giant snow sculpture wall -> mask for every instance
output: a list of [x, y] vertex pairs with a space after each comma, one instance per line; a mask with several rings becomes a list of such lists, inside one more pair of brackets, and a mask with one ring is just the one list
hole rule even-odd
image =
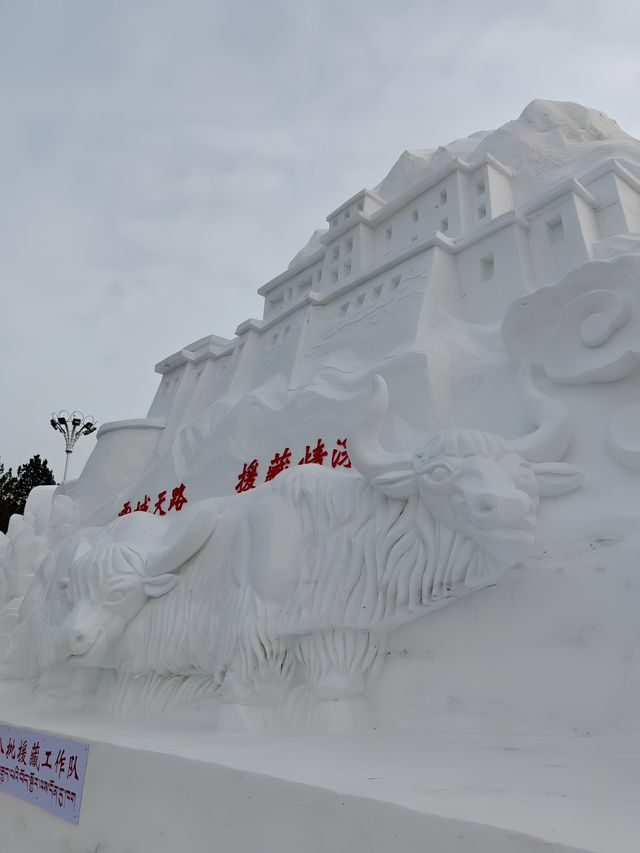
[[540, 543], [577, 539], [596, 528], [633, 530], [640, 463], [640, 351], [638, 347], [640, 228], [640, 144], [600, 113], [572, 104], [534, 102], [510, 125], [430, 152], [406, 152], [376, 190], [363, 190], [328, 216], [328, 230], [316, 233], [284, 273], [262, 287], [264, 317], [240, 324], [235, 338], [205, 337], [156, 365], [162, 379], [147, 418], [103, 425], [96, 448], [81, 477], [55, 493], [51, 528], [15, 521], [0, 556], [5, 576], [2, 618], [6, 675], [35, 680], [43, 690], [62, 683], [95, 697], [101, 706], [125, 711], [143, 697], [151, 708], [213, 696], [223, 702], [294, 706], [367, 694], [380, 672], [390, 634], [470, 592], [494, 584], [530, 554]]
[[334, 699], [361, 693], [390, 630], [466, 593], [491, 584], [532, 549], [539, 493], [570, 491], [582, 482], [579, 472], [564, 464], [531, 464], [512, 446], [495, 436], [475, 430], [447, 430], [436, 434], [415, 454], [388, 454], [375, 439], [376, 418], [386, 414], [386, 387], [380, 378], [351, 445], [352, 461], [361, 478], [306, 465], [283, 472], [277, 479], [239, 497], [204, 500], [169, 520], [144, 512], [130, 513], [103, 528], [79, 532], [70, 554], [68, 539], [44, 561], [21, 610], [9, 658], [18, 673], [31, 678], [58, 664], [87, 667], [107, 667], [132, 674], [209, 676], [233, 699], [259, 698], [265, 683], [295, 686], [302, 681], [320, 697]]

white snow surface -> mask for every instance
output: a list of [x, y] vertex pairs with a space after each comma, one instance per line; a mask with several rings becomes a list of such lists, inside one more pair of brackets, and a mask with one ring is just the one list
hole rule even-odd
[[182, 849], [197, 853], [215, 849], [249, 853], [257, 847], [269, 853], [334, 850], [338, 853], [421, 853], [426, 849], [444, 853], [637, 853], [640, 776], [640, 738], [596, 735], [485, 734], [476, 731], [411, 733], [362, 730], [329, 738], [317, 733], [265, 732], [250, 735], [212, 730], [203, 715], [186, 721], [156, 720], [135, 721], [78, 712], [35, 708], [24, 687], [2, 686], [3, 718], [10, 723], [66, 734], [90, 743], [90, 758], [79, 827], [72, 827], [11, 797], [0, 798], [0, 843], [9, 841], [11, 853], [77, 853], [96, 850], [119, 853], [171, 853]]
[[466, 159], [472, 155], [481, 140], [487, 136], [488, 132], [479, 131], [465, 138], [453, 141], [435, 149], [424, 149], [408, 150], [403, 153], [387, 175], [374, 189], [377, 194], [387, 202], [401, 195], [413, 186], [443, 168], [454, 159]]
[[514, 184], [516, 205], [522, 204], [569, 174], [574, 175], [605, 158], [614, 157], [621, 159], [633, 173], [640, 176], [640, 142], [627, 134], [611, 119], [602, 112], [574, 103], [536, 99], [529, 104], [518, 118], [493, 131], [476, 133], [433, 150], [427, 149], [404, 152], [375, 190], [385, 201], [390, 201], [439, 170], [456, 157], [473, 164], [481, 161], [487, 153], [515, 172]]
[[291, 261], [288, 266], [289, 269], [296, 267], [317, 251], [321, 247], [320, 238], [323, 234], [327, 233], [328, 229], [317, 229], [314, 231], [306, 245], [297, 253]]

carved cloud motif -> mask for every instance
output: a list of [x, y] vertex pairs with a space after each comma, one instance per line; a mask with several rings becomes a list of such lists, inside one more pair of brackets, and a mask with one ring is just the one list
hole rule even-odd
[[515, 301], [508, 310], [501, 329], [506, 348], [514, 355], [525, 361], [543, 368], [547, 376], [555, 382], [565, 384], [579, 384], [614, 381], [625, 377], [640, 367], [640, 255], [628, 254], [609, 260], [589, 262], [574, 270], [557, 283], [542, 288]]

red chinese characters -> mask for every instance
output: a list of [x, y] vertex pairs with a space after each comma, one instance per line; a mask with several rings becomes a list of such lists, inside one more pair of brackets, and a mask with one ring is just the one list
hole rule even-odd
[[333, 469], [340, 467], [351, 468], [351, 462], [348, 455], [347, 448], [347, 438], [342, 439], [336, 439], [336, 447], [332, 452], [331, 465]]
[[158, 494], [158, 498], [156, 502], [154, 507], [153, 514], [158, 514], [162, 516], [166, 515], [166, 511], [162, 508], [166, 498], [167, 490], [163, 490]]
[[[256, 487], [258, 478], [259, 464], [258, 460], [254, 458], [250, 463], [244, 462], [242, 470], [238, 475], [235, 490], [238, 493], [246, 492]], [[274, 453], [268, 467], [264, 482], [268, 482], [290, 467], [293, 453], [289, 447], [285, 447], [283, 451]], [[306, 445], [304, 454], [299, 460], [298, 465], [314, 464], [323, 465], [325, 460], [330, 454], [323, 439], [317, 438], [315, 445]], [[340, 467], [348, 469], [352, 467], [347, 448], [347, 437], [335, 439], [330, 461], [332, 469]]]
[[255, 482], [258, 472], [258, 460], [254, 458], [250, 464], [244, 463], [243, 468], [238, 477], [238, 482], [235, 487], [236, 493], [241, 493], [255, 488]]
[[56, 771], [59, 778], [66, 775], [66, 778], [73, 778], [79, 781], [78, 770], [78, 756], [74, 754], [67, 755], [64, 748], [58, 750], [53, 766], [51, 762], [52, 750], [46, 750], [45, 759], [41, 765], [40, 758], [40, 741], [36, 740], [31, 743], [26, 739], [22, 739], [19, 744], [16, 756], [16, 741], [9, 737], [6, 747], [2, 749], [2, 741], [0, 737], [0, 754], [27, 766], [27, 754], [29, 754], [29, 766], [36, 769], [47, 768]]
[[59, 749], [58, 753], [56, 758], [54, 767], [58, 774], [59, 779], [65, 772], [66, 770], [66, 757], [64, 749]]
[[[163, 516], [170, 512], [179, 512], [190, 501], [185, 493], [186, 487], [185, 483], [181, 483], [170, 490], [166, 489], [159, 491], [155, 500], [149, 495], [145, 493], [142, 499], [126, 500], [118, 513], [119, 517], [136, 512], [150, 512], [154, 515]], [[287, 446], [282, 450], [274, 453], [268, 465], [263, 481], [259, 481], [260, 461], [256, 458], [243, 463], [242, 469], [237, 475], [237, 481], [233, 489], [239, 494], [252, 490], [262, 482], [269, 482], [285, 470], [291, 467], [294, 456], [291, 448]], [[333, 448], [329, 451], [323, 438], [317, 438], [314, 444], [306, 444], [304, 452], [297, 465], [317, 464], [323, 466], [328, 457], [332, 469], [341, 468], [350, 469], [352, 465], [348, 454], [346, 437], [334, 439]]]
[[127, 515], [133, 512], [151, 512], [155, 515], [163, 516], [171, 511], [180, 512], [188, 500], [185, 494], [186, 485], [181, 483], [171, 490], [171, 496], [167, 502], [168, 489], [159, 492], [157, 498], [152, 505], [152, 497], [145, 493], [142, 500], [137, 499], [135, 509], [132, 509], [132, 501], [128, 500], [124, 502], [122, 509], [118, 512], [118, 516], [122, 516]]
[[29, 766], [35, 767], [36, 769], [40, 769], [40, 763], [39, 759], [40, 749], [40, 741], [35, 741], [32, 745], [30, 757], [29, 762]]
[[176, 511], [181, 511], [183, 507], [189, 500], [184, 496], [185, 484], [181, 482], [180, 486], [173, 488], [168, 510], [174, 509]]
[[329, 455], [325, 448], [325, 443], [318, 437], [315, 447], [311, 449], [310, 445], [306, 445], [305, 453], [303, 457], [299, 460], [299, 464], [316, 464], [323, 465], [325, 457]]
[[69, 758], [68, 768], [67, 775], [67, 779], [72, 777], [78, 780], [77, 757], [76, 755], [70, 755]]
[[138, 500], [136, 505], [135, 512], [148, 512], [149, 508], [149, 504], [151, 497], [145, 494], [143, 502]]
[[282, 471], [288, 468], [291, 463], [291, 451], [287, 446], [281, 454], [276, 452], [270, 463], [265, 480], [267, 482], [273, 479]]

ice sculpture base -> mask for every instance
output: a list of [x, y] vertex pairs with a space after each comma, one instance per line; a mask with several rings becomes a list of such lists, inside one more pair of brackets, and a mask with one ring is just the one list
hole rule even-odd
[[436, 850], [440, 853], [538, 853], [548, 850], [633, 853], [637, 850], [640, 737], [590, 737], [420, 733], [325, 736], [318, 734], [240, 734], [211, 732], [205, 722], [185, 724], [179, 721], [133, 721], [82, 712], [53, 712], [35, 708], [25, 687], [1, 684], [4, 721], [89, 741], [90, 753], [79, 825], [74, 827], [8, 795], [0, 793], [0, 848], [19, 853], [77, 853], [90, 850], [102, 853], [162, 853], [219, 851], [281, 853], [330, 850], [336, 853], [380, 853]]

